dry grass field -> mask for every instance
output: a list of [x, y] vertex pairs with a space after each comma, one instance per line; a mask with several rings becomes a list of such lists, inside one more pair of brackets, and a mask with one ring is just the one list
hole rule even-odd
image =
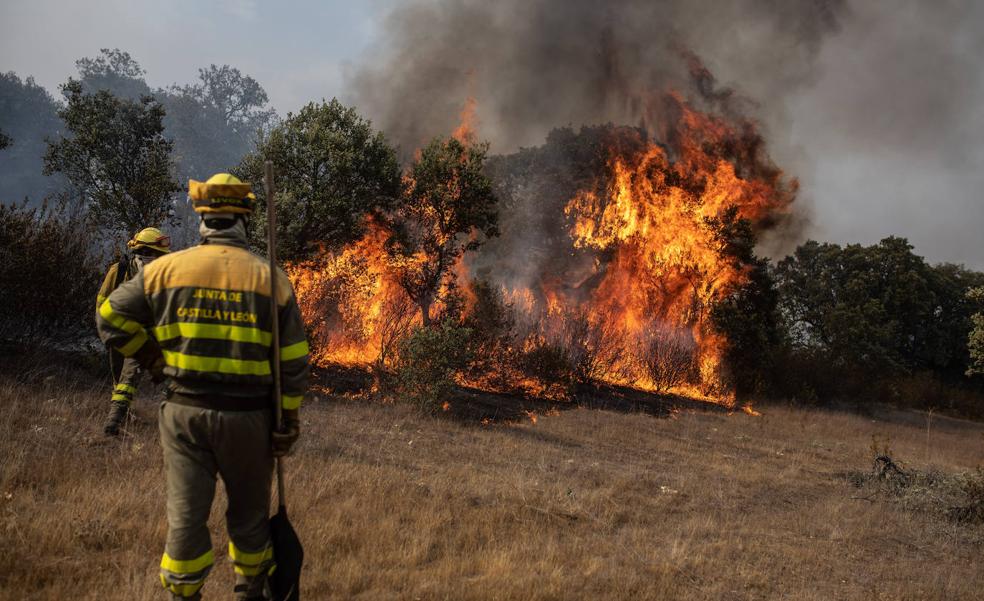
[[[884, 411], [874, 416], [773, 406], [762, 407], [762, 417], [687, 409], [660, 418], [641, 413], [572, 408], [516, 422], [485, 425], [469, 419], [421, 417], [404, 407], [323, 398], [305, 407], [303, 439], [288, 465], [291, 514], [308, 552], [303, 585], [305, 599], [510, 600], [624, 599], [967, 600], [984, 597], [984, 526], [947, 519], [945, 497], [894, 495], [884, 487], [852, 484], [871, 469], [873, 437], [909, 470], [937, 470], [946, 476], [972, 470], [984, 460], [984, 425], [917, 413]], [[156, 429], [156, 404], [146, 390], [137, 404], [138, 417], [122, 440], [104, 440], [100, 433], [108, 392], [75, 375], [21, 372], [0, 380], [0, 600], [163, 600], [156, 573], [165, 533], [162, 463]], [[231, 599], [232, 568], [225, 555], [221, 494], [213, 511], [213, 540], [219, 559], [204, 590], [207, 599]]]

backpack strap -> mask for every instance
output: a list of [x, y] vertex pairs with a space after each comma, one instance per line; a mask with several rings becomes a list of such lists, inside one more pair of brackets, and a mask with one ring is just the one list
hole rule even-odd
[[129, 269], [130, 260], [128, 254], [123, 254], [117, 266], [116, 278], [113, 286], [113, 290], [119, 287], [121, 283], [130, 278]]

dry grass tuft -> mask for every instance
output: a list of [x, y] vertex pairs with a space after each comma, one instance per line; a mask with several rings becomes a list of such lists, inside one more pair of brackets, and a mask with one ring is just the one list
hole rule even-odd
[[[906, 470], [947, 475], [972, 472], [984, 456], [984, 425], [906, 412], [883, 413], [877, 420], [857, 415], [767, 406], [762, 417], [684, 410], [662, 419], [643, 414], [577, 409], [542, 416], [536, 423], [484, 426], [447, 418], [426, 418], [403, 407], [324, 399], [303, 410], [304, 437], [288, 464], [291, 513], [307, 550], [303, 589], [307, 599], [561, 600], [572, 599], [921, 599], [979, 599], [984, 582], [981, 560], [984, 526], [924, 511], [884, 493], [865, 500], [844, 476], [851, 470], [868, 470], [872, 435], [890, 437], [895, 457], [907, 459]], [[146, 390], [138, 403], [138, 418], [121, 441], [105, 441], [99, 434], [109, 392], [60, 376], [37, 384], [5, 376], [0, 385], [0, 599], [164, 599], [155, 575], [165, 531], [161, 456], [156, 433], [156, 407]], [[206, 598], [231, 598], [231, 565], [221, 558], [205, 588]], [[213, 540], [219, 557], [225, 544], [220, 497], [213, 513]]]

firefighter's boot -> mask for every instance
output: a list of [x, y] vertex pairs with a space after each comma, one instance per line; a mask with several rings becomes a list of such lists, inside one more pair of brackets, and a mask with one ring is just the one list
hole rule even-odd
[[273, 598], [266, 580], [266, 574], [259, 578], [255, 577], [246, 577], [237, 573], [234, 591], [234, 597], [235, 601], [268, 601]]
[[121, 401], [113, 401], [111, 405], [111, 410], [104, 428], [104, 434], [108, 436], [118, 436], [120, 428], [129, 416], [130, 410], [129, 403]]

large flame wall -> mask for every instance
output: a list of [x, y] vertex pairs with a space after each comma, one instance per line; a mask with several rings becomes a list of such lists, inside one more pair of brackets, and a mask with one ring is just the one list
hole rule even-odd
[[[728, 215], [746, 220], [755, 233], [770, 225], [786, 211], [795, 191], [762, 153], [762, 143], [752, 124], [698, 111], [674, 93], [663, 98], [673, 119], [662, 123], [661, 144], [635, 128], [608, 128], [600, 169], [545, 219], [561, 226], [561, 240], [544, 247], [523, 268], [527, 277], [513, 278], [522, 259], [508, 232], [487, 252], [468, 257], [456, 268], [460, 286], [467, 288], [469, 276], [475, 272], [498, 287], [516, 315], [518, 346], [538, 341], [587, 347], [586, 352], [607, 357], [595, 377], [626, 385], [654, 387], [644, 356], [654, 336], [671, 335], [692, 345], [696, 370], [678, 387], [720, 399], [729, 396], [721, 364], [727, 342], [710, 324], [709, 307], [744, 283], [744, 265], [728, 254], [720, 223]], [[351, 247], [290, 268], [304, 315], [316, 335], [317, 361], [366, 364], [385, 359], [394, 342], [414, 321], [414, 311], [397, 284], [397, 269], [384, 247], [388, 231], [373, 222], [365, 238]], [[540, 177], [535, 171], [516, 178], [518, 188], [536, 188], [523, 180]], [[578, 337], [570, 336], [576, 322], [581, 330]]]

